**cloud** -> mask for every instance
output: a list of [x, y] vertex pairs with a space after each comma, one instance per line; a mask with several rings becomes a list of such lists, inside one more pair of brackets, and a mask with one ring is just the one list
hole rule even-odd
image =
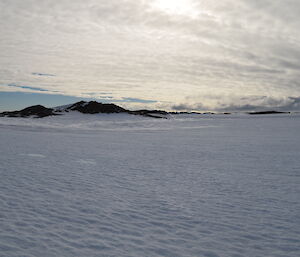
[[[218, 99], [219, 103], [212, 104], [219, 96], [236, 95], [240, 97], [253, 95], [275, 99], [300, 95], [300, 71], [299, 67], [300, 51], [300, 35], [298, 31], [300, 26], [300, 2], [296, 0], [239, 0], [209, 1], [192, 0], [188, 1], [187, 12], [172, 13], [153, 5], [153, 0], [77, 0], [45, 1], [31, 0], [2, 0], [0, 4], [1, 33], [0, 50], [3, 54], [0, 60], [0, 84], [8, 84], [17, 82], [21, 85], [37, 85], [40, 89], [58, 91], [62, 94], [81, 97], [89, 94], [102, 95], [108, 91], [113, 99], [148, 99], [158, 102], [141, 102], [141, 104], [158, 105], [172, 102], [179, 106], [191, 95], [212, 94], [216, 99], [203, 97], [201, 104], [205, 107], [211, 107], [223, 104], [229, 106], [227, 99]], [[41, 73], [34, 71], [48, 71]]]
[[289, 111], [300, 111], [300, 97], [283, 97], [279, 98], [263, 96], [256, 96], [240, 97], [234, 96], [236, 97], [218, 97], [214, 98], [210, 97], [209, 105], [204, 104], [195, 102], [195, 103], [189, 102], [173, 105], [171, 109], [178, 111], [206, 111], [229, 112], [238, 112], [261, 111], [266, 110]]

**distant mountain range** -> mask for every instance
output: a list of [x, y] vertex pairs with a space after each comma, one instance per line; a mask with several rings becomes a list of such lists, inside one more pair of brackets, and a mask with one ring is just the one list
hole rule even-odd
[[[28, 107], [19, 111], [15, 111], [5, 112], [0, 113], [0, 117], [21, 117], [25, 118], [28, 117], [41, 118], [50, 116], [61, 115], [69, 112], [76, 111], [85, 114], [89, 114], [108, 113], [106, 114], [115, 113], [125, 113], [133, 115], [139, 115], [147, 117], [156, 118], [161, 118], [166, 119], [171, 114], [175, 115], [178, 114], [202, 114], [197, 112], [168, 112], [160, 110], [145, 110], [147, 109], [133, 111], [127, 110], [117, 105], [109, 103], [101, 103], [94, 101], [87, 102], [81, 101], [76, 103], [57, 107], [51, 108], [47, 108], [41, 105], [36, 105]], [[287, 112], [267, 111], [263, 111], [261, 112], [253, 112], [249, 113], [250, 115], [271, 114], [285, 113]], [[210, 112], [208, 113], [201, 113], [204, 114], [215, 114]], [[229, 113], [223, 113], [226, 114], [231, 114]]]
[[114, 113], [125, 113], [133, 115], [138, 115], [155, 118], [166, 118], [169, 114], [168, 112], [157, 110], [139, 110], [133, 111], [127, 110], [121, 107], [114, 104], [106, 104], [93, 101], [88, 102], [82, 101], [76, 103], [68, 105], [51, 108], [47, 108], [41, 105], [36, 105], [28, 107], [19, 111], [15, 111], [5, 112], [0, 113], [0, 117], [24, 117], [22, 118], [30, 117], [41, 118], [49, 116], [61, 115], [68, 112], [77, 111], [81, 113], [88, 114], [92, 114], [105, 113], [109, 114]]

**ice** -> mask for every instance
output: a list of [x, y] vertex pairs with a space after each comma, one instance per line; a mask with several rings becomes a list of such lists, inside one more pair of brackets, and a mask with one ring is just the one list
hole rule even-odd
[[204, 256], [209, 257], [222, 256], [300, 256], [300, 175], [300, 114], [292, 114], [252, 116], [246, 115], [175, 115], [167, 120], [163, 120], [125, 114], [105, 114], [89, 115], [77, 113], [69, 113], [65, 115], [40, 119], [28, 118], [0, 118], [0, 256], [134, 256]]

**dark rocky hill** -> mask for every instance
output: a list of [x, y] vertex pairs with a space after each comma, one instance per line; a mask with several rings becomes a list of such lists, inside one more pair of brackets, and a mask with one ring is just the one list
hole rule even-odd
[[56, 113], [55, 114], [54, 109], [50, 108], [47, 108], [41, 105], [36, 105], [34, 106], [28, 107], [19, 111], [5, 112], [0, 113], [0, 117], [32, 117], [41, 118], [54, 115], [60, 115]]
[[66, 110], [70, 111], [70, 110], [74, 111], [78, 111], [82, 113], [92, 114], [101, 113], [117, 113], [128, 112], [127, 110], [121, 107], [114, 104], [107, 104], [99, 103], [95, 101], [86, 102], [84, 101], [80, 101], [66, 108]]
[[113, 113], [126, 113], [134, 115], [138, 115], [155, 118], [167, 118], [168, 113], [164, 111], [154, 110], [141, 110], [133, 111], [127, 110], [117, 105], [113, 104], [101, 103], [94, 101], [87, 102], [81, 101], [70, 105], [53, 108], [47, 108], [41, 105], [37, 105], [25, 108], [19, 111], [6, 112], [0, 113], [0, 117], [28, 117], [41, 118], [54, 115], [60, 115], [64, 113], [73, 111], [77, 111], [84, 114]]

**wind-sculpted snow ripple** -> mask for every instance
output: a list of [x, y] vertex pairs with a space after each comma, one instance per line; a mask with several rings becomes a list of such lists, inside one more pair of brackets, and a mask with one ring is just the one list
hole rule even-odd
[[[290, 117], [245, 119], [241, 117], [232, 119], [214, 118], [185, 121], [179, 120], [167, 121], [173, 125], [161, 125], [161, 121], [151, 121], [154, 130], [108, 130], [70, 133], [70, 129], [63, 129], [56, 133], [57, 129], [41, 130], [38, 126], [28, 130], [18, 126], [14, 127], [3, 125], [0, 129], [1, 150], [0, 155], [0, 256], [144, 256], [203, 256], [207, 257], [228, 256], [299, 256], [300, 251], [299, 186], [299, 161], [300, 144], [298, 135], [299, 119]], [[108, 121], [116, 125], [117, 121]]]

